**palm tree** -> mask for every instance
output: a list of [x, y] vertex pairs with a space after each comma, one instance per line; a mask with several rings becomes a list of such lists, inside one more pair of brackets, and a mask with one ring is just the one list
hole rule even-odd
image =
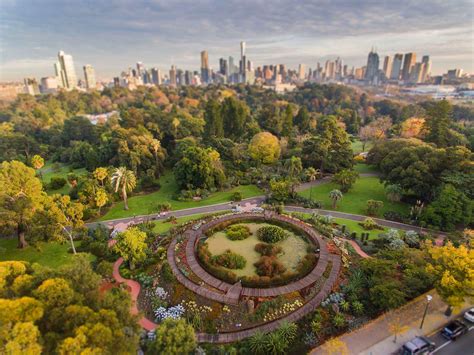
[[316, 169], [312, 167], [310, 167], [306, 169], [305, 174], [307, 181], [311, 182], [317, 180], [321, 175], [321, 173], [319, 169]]
[[136, 178], [134, 174], [131, 170], [127, 170], [126, 167], [120, 167], [116, 168], [111, 178], [111, 184], [117, 193], [120, 187], [122, 192], [122, 197], [124, 201], [124, 209], [127, 210], [129, 209], [127, 202], [127, 191], [132, 191], [136, 186]]
[[343, 195], [341, 191], [336, 189], [335, 189], [331, 191], [330, 190], [329, 196], [333, 203], [332, 206], [333, 209], [335, 209], [337, 205], [337, 202], [342, 199]]

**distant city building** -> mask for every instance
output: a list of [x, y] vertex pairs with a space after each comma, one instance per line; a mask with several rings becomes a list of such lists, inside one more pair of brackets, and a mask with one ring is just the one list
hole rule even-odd
[[373, 50], [368, 55], [367, 65], [365, 73], [365, 79], [371, 83], [372, 83], [376, 84], [378, 79], [379, 69], [379, 57], [377, 53]]
[[88, 64], [83, 67], [85, 82], [87, 90], [88, 89], [95, 89], [97, 85], [96, 82], [95, 70], [94, 69], [91, 65]]
[[161, 76], [161, 72], [160, 70], [156, 68], [152, 68], [151, 71], [151, 75], [152, 83], [156, 85], [161, 85], [162, 83]]
[[201, 79], [204, 85], [210, 82], [210, 69], [209, 65], [208, 52], [206, 51], [202, 51], [201, 54]]
[[25, 78], [24, 81], [24, 87], [25, 93], [32, 95], [39, 95], [40, 93], [40, 89], [37, 80], [34, 78]]
[[58, 88], [58, 84], [57, 79], [56, 77], [42, 77], [40, 83], [42, 84], [41, 85], [40, 89], [41, 93], [52, 93], [56, 92]]
[[403, 81], [409, 81], [410, 77], [410, 73], [412, 69], [416, 62], [416, 53], [406, 53], [404, 59], [403, 67], [401, 75]]
[[67, 54], [63, 51], [59, 51], [58, 56], [58, 63], [55, 67], [57, 76], [58, 76], [61, 84], [61, 87], [65, 88], [69, 90], [73, 89], [77, 87], [77, 78], [76, 74], [73, 60], [72, 56]]
[[451, 69], [453, 70], [448, 70], [447, 74], [447, 78], [449, 79], [453, 79], [460, 78], [462, 76], [463, 70], [461, 69]]
[[390, 77], [390, 79], [395, 80], [399, 80], [400, 78], [402, 65], [403, 59], [403, 54], [398, 53], [394, 55], [394, 57], [392, 65], [392, 69]]
[[227, 77], [229, 74], [229, 69], [227, 60], [223, 58], [220, 58], [219, 61], [219, 72], [223, 75]]
[[413, 84], [417, 84], [422, 82], [421, 77], [422, 79], [422, 75], [424, 68], [424, 63], [418, 62], [414, 64], [411, 70], [409, 79], [409, 83]]
[[145, 73], [145, 68], [143, 63], [141, 62], [137, 62], [136, 65], [137, 70], [136, 71], [136, 76], [143, 78], [143, 76]]
[[298, 79], [303, 80], [305, 79], [306, 72], [305, 71], [305, 65], [303, 64], [299, 64], [298, 69]]
[[389, 79], [391, 77], [392, 67], [392, 58], [389, 56], [385, 56], [384, 61], [383, 67], [383, 71], [385, 76], [385, 78]]
[[427, 81], [431, 75], [431, 61], [429, 56], [428, 55], [424, 55], [422, 58], [422, 63], [424, 64], [423, 71], [421, 77], [421, 82], [423, 82], [423, 83]]
[[175, 65], [172, 65], [171, 69], [169, 73], [170, 74], [169, 85], [173, 87], [175, 87], [177, 86], [177, 82], [176, 69]]

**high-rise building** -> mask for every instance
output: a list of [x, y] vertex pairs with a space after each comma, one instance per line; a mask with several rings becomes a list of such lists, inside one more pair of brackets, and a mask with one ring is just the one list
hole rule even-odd
[[246, 43], [243, 41], [240, 42], [241, 56], [239, 68], [240, 74], [242, 74], [244, 77], [246, 70], [246, 61], [247, 63], [246, 56]]
[[24, 85], [25, 93], [32, 95], [39, 95], [40, 93], [40, 89], [37, 80], [34, 78], [25, 78], [24, 81]]
[[201, 54], [201, 79], [203, 84], [205, 84], [209, 83], [210, 79], [210, 69], [209, 65], [208, 52], [206, 51], [202, 51]]
[[410, 77], [410, 73], [412, 69], [412, 68], [416, 62], [416, 53], [410, 52], [412, 53], [406, 53], [404, 59], [403, 67], [401, 75], [403, 81], [409, 81]]
[[69, 90], [77, 87], [77, 78], [76, 74], [73, 60], [72, 56], [64, 53], [64, 51], [59, 51], [58, 55], [58, 59], [59, 65], [58, 65], [60, 81], [62, 85], [61, 86]]
[[223, 58], [220, 58], [219, 61], [219, 70], [220, 74], [225, 75], [223, 76], [228, 76], [229, 74], [229, 69], [227, 60]]
[[373, 83], [377, 83], [379, 71], [379, 57], [377, 53], [373, 50], [368, 55], [367, 65], [365, 73], [365, 79], [370, 82]]
[[298, 69], [298, 79], [300, 80], [304, 80], [305, 78], [306, 72], [305, 65], [303, 64], [299, 64]]
[[151, 75], [152, 83], [156, 85], [160, 85], [162, 84], [161, 77], [161, 72], [160, 70], [156, 68], [152, 68], [151, 71]]
[[143, 80], [143, 76], [145, 73], [145, 68], [143, 63], [141, 62], [137, 62], [136, 65], [137, 70], [136, 72], [138, 77], [142, 77]]
[[44, 77], [42, 78], [41, 79], [41, 85], [40, 89], [41, 93], [55, 93], [58, 87], [57, 77]]
[[403, 54], [398, 53], [394, 55], [394, 61], [393, 59], [392, 69], [390, 77], [390, 79], [395, 80], [399, 80], [400, 78], [401, 71], [403, 58]]
[[424, 64], [423, 71], [421, 75], [421, 82], [423, 82], [423, 83], [427, 81], [431, 74], [431, 61], [429, 56], [427, 55], [426, 55], [422, 57], [422, 63]]
[[234, 58], [231, 56], [229, 56], [228, 63], [229, 71], [229, 75], [232, 75], [236, 73], [237, 71], [236, 67], [234, 63]]
[[463, 69], [457, 68], [459, 69], [452, 69], [447, 71], [447, 78], [450, 79], [454, 79], [459, 78], [461, 77], [463, 73]]
[[383, 67], [383, 71], [385, 76], [385, 78], [389, 79], [391, 77], [392, 67], [392, 58], [389, 56], [385, 56], [384, 61]]
[[424, 63], [420, 62], [418, 62], [414, 64], [410, 72], [410, 76], [408, 81], [413, 84], [421, 83], [422, 75], [424, 68]]
[[177, 82], [176, 69], [175, 65], [172, 65], [170, 72], [169, 85], [173, 87], [175, 87], [177, 86]]
[[85, 82], [87, 90], [88, 89], [95, 89], [96, 87], [96, 80], [95, 71], [93, 67], [90, 65], [88, 64], [83, 67]]

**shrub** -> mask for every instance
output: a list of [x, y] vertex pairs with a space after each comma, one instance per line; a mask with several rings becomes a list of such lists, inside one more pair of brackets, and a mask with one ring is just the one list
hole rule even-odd
[[388, 220], [399, 222], [404, 222], [404, 216], [402, 216], [399, 212], [393, 211], [388, 211], [384, 213], [384, 218]]
[[366, 209], [368, 215], [375, 216], [377, 215], [379, 211], [383, 206], [384, 205], [382, 201], [370, 200], [368, 200]]
[[216, 265], [225, 267], [229, 269], [242, 269], [244, 268], [246, 264], [246, 260], [244, 257], [229, 250], [226, 250], [223, 254], [217, 255], [211, 257], [211, 263], [215, 264]]
[[96, 272], [100, 274], [102, 277], [107, 278], [111, 277], [112, 275], [113, 267], [113, 263], [105, 260], [101, 260], [103, 261], [99, 262], [96, 268]]
[[237, 240], [243, 240], [249, 237], [251, 233], [249, 227], [244, 225], [238, 224], [234, 225], [232, 225], [227, 228], [225, 232], [227, 238], [234, 241]]
[[342, 328], [344, 327], [346, 322], [344, 317], [342, 314], [338, 313], [336, 314], [335, 314], [332, 320], [333, 325], [337, 328]]
[[376, 229], [383, 230], [383, 227], [377, 224], [372, 218], [368, 217], [362, 222], [357, 223], [364, 228], [366, 230], [372, 230]]
[[262, 256], [259, 261], [254, 264], [256, 268], [256, 273], [260, 276], [264, 276], [273, 277], [280, 274], [283, 274], [286, 270], [285, 266], [274, 257], [272, 256]]
[[410, 247], [414, 248], [418, 248], [420, 245], [420, 239], [419, 234], [412, 230], [410, 230], [406, 232], [404, 238], [405, 243]]
[[49, 189], [52, 190], [57, 190], [65, 186], [67, 182], [65, 178], [59, 177], [52, 177], [49, 184]]
[[174, 276], [171, 269], [170, 265], [166, 262], [164, 262], [162, 266], [160, 271], [160, 275], [163, 281], [167, 282], [171, 282], [174, 280]]
[[237, 202], [241, 201], [243, 197], [242, 193], [238, 191], [237, 191], [232, 194], [231, 199], [232, 201]]
[[280, 227], [276, 226], [266, 226], [259, 228], [257, 231], [257, 237], [262, 241], [268, 243], [276, 243], [287, 238], [288, 234], [285, 230]]
[[262, 255], [263, 256], [275, 256], [281, 252], [282, 248], [281, 247], [270, 244], [264, 243], [259, 243], [255, 245], [255, 251]]
[[297, 269], [300, 276], [303, 276], [307, 274], [313, 269], [316, 264], [318, 259], [316, 255], [312, 253], [307, 253], [304, 257], [298, 264]]

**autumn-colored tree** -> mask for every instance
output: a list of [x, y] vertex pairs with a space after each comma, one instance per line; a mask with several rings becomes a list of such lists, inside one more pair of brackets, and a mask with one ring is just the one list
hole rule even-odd
[[369, 141], [375, 141], [380, 140], [385, 138], [388, 130], [391, 128], [392, 124], [390, 117], [379, 117], [379, 118], [365, 126], [361, 128], [359, 133], [359, 137], [363, 144], [362, 150], [365, 150], [365, 144]]
[[104, 181], [108, 176], [108, 172], [107, 168], [103, 167], [99, 167], [95, 169], [93, 173], [94, 178], [100, 182], [101, 186], [104, 186]]
[[254, 160], [259, 164], [271, 164], [275, 163], [278, 159], [281, 151], [279, 143], [278, 138], [272, 134], [268, 132], [261, 132], [254, 136], [249, 144], [248, 148], [249, 154], [253, 160]]
[[15, 228], [18, 239], [18, 248], [25, 248], [28, 244], [25, 237], [28, 226], [29, 227], [35, 213], [43, 208], [43, 202], [46, 196], [42, 189], [42, 185], [39, 179], [35, 175], [35, 171], [22, 163], [17, 161], [13, 161], [9, 162], [5, 161], [0, 166], [0, 224]]
[[425, 118], [411, 117], [403, 122], [401, 125], [400, 137], [405, 138], [416, 138], [420, 137], [425, 122]]
[[349, 351], [346, 344], [341, 340], [338, 338], [332, 338], [326, 342], [323, 346], [322, 349], [325, 355], [348, 355]]
[[127, 192], [131, 191], [135, 188], [137, 184], [135, 174], [130, 170], [128, 170], [124, 167], [116, 168], [111, 178], [111, 183], [117, 193], [119, 189], [121, 189], [122, 197], [124, 201], [124, 209], [127, 210], [129, 209], [127, 201]]
[[145, 260], [146, 256], [147, 247], [146, 240], [146, 233], [135, 227], [132, 227], [123, 232], [118, 234], [116, 238], [117, 242], [114, 246], [114, 250], [125, 260], [128, 261], [131, 269], [134, 269], [135, 265]]
[[62, 307], [70, 303], [73, 299], [74, 295], [74, 291], [66, 280], [61, 278], [46, 279], [37, 289], [34, 294], [44, 305], [50, 309], [57, 307]]
[[435, 275], [435, 287], [438, 293], [444, 301], [448, 304], [450, 308], [459, 306], [465, 301], [472, 301], [474, 294], [474, 250], [462, 245], [455, 247], [449, 242], [447, 245], [440, 247], [428, 244], [427, 249], [431, 259], [427, 266], [427, 271], [431, 274]]
[[95, 198], [94, 198], [96, 206], [97, 206], [99, 210], [99, 214], [100, 216], [101, 209], [108, 201], [108, 196], [105, 190], [103, 189], [98, 189], [96, 192]]

